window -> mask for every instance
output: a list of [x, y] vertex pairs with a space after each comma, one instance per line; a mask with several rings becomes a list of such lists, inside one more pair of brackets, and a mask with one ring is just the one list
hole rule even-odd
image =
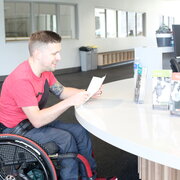
[[145, 34], [145, 29], [146, 15], [145, 13], [135, 12], [128, 12], [119, 10], [105, 9], [95, 8], [95, 29], [96, 27], [95, 33], [97, 38], [114, 38], [118, 37], [137, 36], [144, 36]]
[[5, 3], [5, 23], [6, 37], [25, 37], [29, 36], [30, 32], [29, 30], [31, 26], [31, 21], [30, 16], [31, 18], [30, 11], [30, 4], [28, 3], [22, 2], [18, 2], [14, 3], [8, 2], [9, 3]]
[[56, 8], [55, 4], [41, 3], [35, 3], [34, 6], [34, 29], [37, 31], [42, 30], [46, 29], [44, 30], [49, 30], [57, 32], [57, 21]]
[[76, 18], [75, 14], [75, 12], [76, 14], [74, 6], [66, 5], [60, 5], [59, 18], [60, 16], [59, 25], [60, 33], [63, 37], [70, 38], [75, 38], [76, 36], [76, 30], [75, 19], [76, 21], [75, 16]]
[[168, 17], [168, 25], [171, 30], [172, 30], [172, 25], [174, 24], [175, 20], [175, 18], [173, 17]]
[[146, 15], [143, 13], [136, 13], [136, 35], [139, 36], [145, 35], [144, 32], [143, 28], [144, 30], [143, 26], [144, 22], [143, 22], [145, 18], [144, 16]]
[[118, 37], [126, 37], [127, 35], [127, 30], [126, 32], [127, 26], [127, 22], [126, 18], [127, 20], [126, 12], [124, 11], [118, 11]]
[[136, 32], [135, 31], [135, 12], [128, 12], [128, 36], [135, 36]]
[[117, 34], [116, 28], [117, 30], [116, 26], [117, 22], [116, 24], [116, 12], [115, 10], [111, 10], [107, 9], [106, 13], [107, 15], [106, 24], [107, 28], [106, 26], [107, 32], [107, 37], [110, 38], [114, 38], [118, 35]]
[[95, 34], [97, 38], [105, 38], [105, 9], [101, 9], [97, 8], [95, 10]]
[[164, 24], [168, 26], [168, 16], [163, 16], [163, 24]]
[[170, 16], [166, 16], [162, 15], [160, 18], [160, 27], [163, 23], [164, 24], [170, 28], [172, 31], [172, 24], [174, 24], [175, 20], [175, 18]]
[[50, 30], [54, 31], [58, 33], [64, 38], [77, 38], [77, 6], [72, 4], [65, 4], [46, 2], [16, 2], [12, 0], [6, 0], [4, 4], [5, 18], [5, 25], [6, 39], [9, 40], [20, 39], [24, 39], [28, 38], [31, 33], [35, 31], [44, 30]]

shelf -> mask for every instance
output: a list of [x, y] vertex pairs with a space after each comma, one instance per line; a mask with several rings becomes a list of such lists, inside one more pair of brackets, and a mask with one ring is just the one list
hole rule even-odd
[[134, 50], [121, 50], [119, 51], [112, 51], [108, 52], [98, 53], [98, 66], [101, 66], [113, 64], [121, 62], [124, 62], [134, 60]]

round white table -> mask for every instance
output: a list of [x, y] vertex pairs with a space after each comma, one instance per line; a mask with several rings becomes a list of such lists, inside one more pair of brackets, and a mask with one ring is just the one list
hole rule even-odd
[[[91, 99], [83, 105], [75, 108], [75, 115], [80, 124], [97, 137], [121, 149], [140, 157], [139, 162], [139, 169], [140, 177], [144, 180], [154, 180], [154, 178], [159, 179], [166, 180], [169, 176], [176, 176], [174, 179], [171, 177], [171, 180], [175, 180], [180, 178], [180, 174], [178, 170], [180, 169], [180, 117], [170, 115], [170, 111], [158, 110], [152, 110], [151, 89], [147, 87], [147, 91], [144, 104], [138, 104], [134, 103], [134, 79], [126, 79], [109, 83], [103, 85], [103, 92], [102, 96], [96, 99]], [[161, 175], [154, 175], [157, 173]]]

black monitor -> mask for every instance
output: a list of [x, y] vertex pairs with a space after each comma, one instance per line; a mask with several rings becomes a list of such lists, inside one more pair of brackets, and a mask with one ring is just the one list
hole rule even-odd
[[172, 27], [173, 34], [174, 46], [174, 55], [176, 58], [180, 57], [180, 23], [179, 25], [175, 24], [173, 24]]

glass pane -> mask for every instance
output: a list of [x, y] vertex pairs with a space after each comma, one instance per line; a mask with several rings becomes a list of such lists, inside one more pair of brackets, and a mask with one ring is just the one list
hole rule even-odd
[[73, 5], [60, 5], [60, 19], [59, 23], [60, 27], [60, 33], [62, 37], [69, 38], [76, 38], [76, 26], [75, 21], [76, 19], [75, 14], [76, 16], [75, 10], [75, 6]]
[[159, 18], [159, 26], [161, 26], [164, 22], [164, 16], [162, 14]]
[[116, 28], [117, 30], [116, 25], [116, 10], [109, 10], [109, 8], [106, 12], [107, 18], [107, 36], [108, 38], [112, 38], [117, 37], [116, 33], [117, 34]]
[[168, 25], [168, 16], [163, 16], [163, 25], [164, 23], [167, 27]]
[[105, 38], [105, 9], [103, 9], [95, 8], [95, 34], [97, 38]]
[[6, 37], [29, 37], [30, 33], [31, 26], [30, 15], [30, 5], [29, 3], [19, 2], [14, 3], [12, 2], [6, 2], [4, 3], [5, 21], [5, 25]]
[[34, 21], [35, 25], [34, 26], [36, 27], [34, 27], [36, 31], [43, 30], [49, 30], [57, 32], [56, 15], [56, 8], [55, 4], [43, 3], [35, 3], [34, 8]]
[[118, 37], [126, 37], [127, 35], [127, 24], [126, 21], [127, 23], [126, 18], [126, 12], [124, 11], [118, 11]]
[[172, 31], [172, 24], [174, 24], [174, 17], [169, 17], [169, 27]]
[[135, 34], [135, 12], [128, 12], [128, 36], [135, 36], [136, 32]]
[[137, 28], [137, 32], [136, 30], [137, 33], [137, 36], [142, 36], [143, 34], [143, 13], [138, 13], [136, 14], [137, 18], [136, 21], [137, 25], [136, 23]]

